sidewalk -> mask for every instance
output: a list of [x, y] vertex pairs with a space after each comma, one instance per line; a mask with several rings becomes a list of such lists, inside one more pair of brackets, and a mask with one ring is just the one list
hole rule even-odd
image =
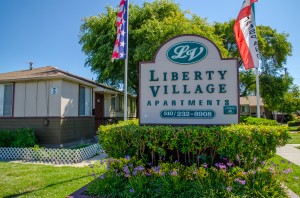
[[300, 144], [288, 144], [282, 147], [278, 147], [277, 150], [276, 154], [282, 157], [299, 166], [300, 166], [300, 149], [294, 148], [300, 146]]
[[[282, 147], [278, 147], [277, 150], [276, 154], [295, 164], [299, 166], [300, 166], [300, 149], [294, 148], [300, 146], [300, 144], [288, 144]], [[299, 198], [299, 196], [289, 189], [285, 187], [287, 190], [290, 198]]]

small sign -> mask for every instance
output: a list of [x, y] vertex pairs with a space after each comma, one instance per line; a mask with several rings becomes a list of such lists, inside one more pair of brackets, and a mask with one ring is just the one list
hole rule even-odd
[[182, 119], [187, 118], [206, 119], [210, 119], [214, 118], [216, 114], [215, 111], [211, 110], [162, 110], [160, 114], [161, 118], [180, 118]]
[[224, 114], [226, 115], [230, 115], [237, 114], [237, 106], [224, 106]]
[[52, 87], [51, 92], [52, 95], [56, 95], [58, 91], [59, 90], [55, 87]]

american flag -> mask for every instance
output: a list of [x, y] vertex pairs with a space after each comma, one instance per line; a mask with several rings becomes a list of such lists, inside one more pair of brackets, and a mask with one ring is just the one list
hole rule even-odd
[[114, 49], [112, 55], [112, 60], [117, 59], [126, 59], [127, 51], [126, 53], [127, 31], [127, 11], [128, 9], [127, 4], [127, 0], [121, 0], [119, 7], [119, 12], [117, 16], [117, 22], [116, 20], [117, 30], [117, 37], [115, 42]]

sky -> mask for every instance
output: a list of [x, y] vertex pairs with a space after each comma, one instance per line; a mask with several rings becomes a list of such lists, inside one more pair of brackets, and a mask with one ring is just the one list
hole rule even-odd
[[[33, 67], [54, 66], [62, 70], [90, 79], [96, 79], [96, 75], [91, 72], [89, 67], [85, 67], [86, 55], [81, 51], [82, 46], [79, 44], [80, 28], [83, 18], [97, 15], [106, 11], [105, 7], [109, 5], [116, 8], [121, 0], [0, 0], [0, 73], [22, 70], [27, 70], [29, 67], [29, 62], [33, 62]], [[294, 84], [300, 85], [300, 70], [298, 67], [300, 63], [300, 31], [299, 14], [300, 0], [281, 1], [277, 0], [260, 0], [256, 5], [256, 25], [262, 25], [269, 26], [274, 29], [279, 33], [289, 33], [288, 41], [292, 43], [293, 49], [293, 55], [287, 59], [286, 69], [294, 78]], [[175, 3], [179, 4], [182, 10], [189, 10], [202, 18], [206, 18], [209, 23], [220, 22], [225, 22], [236, 18], [241, 7], [243, 0], [174, 0]], [[131, 3], [142, 5], [143, 2], [151, 2], [154, 0], [130, 0]]]

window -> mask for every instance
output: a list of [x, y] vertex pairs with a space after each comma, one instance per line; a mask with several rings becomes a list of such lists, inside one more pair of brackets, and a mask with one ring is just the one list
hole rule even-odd
[[115, 112], [118, 112], [123, 111], [124, 107], [124, 97], [120, 95], [113, 94], [112, 96], [111, 94], [111, 110]]
[[13, 84], [0, 84], [0, 116], [12, 116], [13, 97]]
[[92, 104], [91, 98], [92, 98], [91, 94], [92, 94], [91, 88], [86, 87], [82, 86], [80, 86], [79, 89], [79, 115], [82, 116], [91, 116], [92, 110], [92, 108], [91, 104]]
[[136, 109], [136, 103], [135, 98], [130, 98], [130, 108], [132, 113], [135, 113]]
[[248, 113], [249, 111], [249, 106], [242, 106], [242, 113]]

